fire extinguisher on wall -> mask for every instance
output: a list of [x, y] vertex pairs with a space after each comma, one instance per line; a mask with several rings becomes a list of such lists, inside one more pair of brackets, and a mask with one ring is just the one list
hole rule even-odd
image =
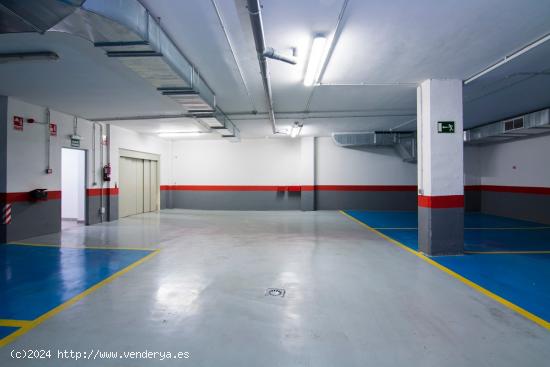
[[111, 181], [111, 167], [110, 163], [103, 167], [103, 181]]

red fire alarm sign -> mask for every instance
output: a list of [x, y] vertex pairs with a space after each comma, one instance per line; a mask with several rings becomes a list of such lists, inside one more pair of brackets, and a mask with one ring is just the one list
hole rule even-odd
[[15, 130], [19, 130], [21, 131], [23, 130], [23, 126], [24, 120], [23, 118], [18, 116], [14, 116], [13, 119], [13, 127]]
[[50, 135], [53, 136], [57, 136], [57, 125], [54, 123], [50, 123], [49, 126]]

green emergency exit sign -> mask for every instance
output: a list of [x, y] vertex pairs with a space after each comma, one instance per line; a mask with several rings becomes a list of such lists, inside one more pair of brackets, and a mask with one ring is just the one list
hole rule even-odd
[[441, 121], [439, 122], [438, 123], [438, 133], [454, 133], [455, 131], [455, 122], [453, 121]]

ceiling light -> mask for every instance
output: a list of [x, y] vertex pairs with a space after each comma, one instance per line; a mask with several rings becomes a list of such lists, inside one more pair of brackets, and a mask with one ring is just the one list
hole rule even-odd
[[24, 52], [22, 53], [4, 53], [0, 54], [0, 64], [10, 63], [14, 62], [35, 61], [56, 61], [60, 58], [56, 53], [52, 52]]
[[292, 138], [296, 138], [300, 133], [303, 126], [303, 124], [298, 123], [300, 122], [295, 122], [292, 126], [290, 132], [290, 137]]
[[324, 55], [324, 50], [326, 41], [326, 37], [315, 37], [312, 45], [311, 49], [304, 79], [304, 86], [311, 86], [317, 81], [319, 74], [321, 62]]
[[202, 134], [202, 132], [196, 131], [192, 131], [188, 132], [162, 132], [158, 134], [159, 137], [164, 138], [170, 138], [187, 137], [191, 137], [198, 136]]

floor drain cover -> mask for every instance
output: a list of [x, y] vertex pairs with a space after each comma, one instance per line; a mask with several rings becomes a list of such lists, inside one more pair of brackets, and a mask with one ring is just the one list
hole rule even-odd
[[284, 297], [284, 296], [286, 292], [284, 289], [278, 288], [268, 288], [265, 293], [266, 296], [280, 297]]

